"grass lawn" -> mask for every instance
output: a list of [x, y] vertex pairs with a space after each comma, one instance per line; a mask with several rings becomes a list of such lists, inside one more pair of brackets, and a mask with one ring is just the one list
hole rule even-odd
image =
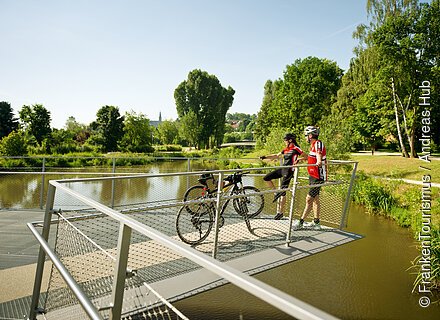
[[[409, 159], [394, 155], [352, 155], [351, 159], [359, 162], [358, 170], [370, 175], [382, 176], [392, 178], [402, 178], [421, 181], [423, 175], [427, 174], [431, 174], [431, 181], [435, 183], [440, 183], [440, 160], [433, 160], [429, 163], [423, 161], [419, 159]], [[429, 171], [421, 169], [420, 166], [432, 169]]]

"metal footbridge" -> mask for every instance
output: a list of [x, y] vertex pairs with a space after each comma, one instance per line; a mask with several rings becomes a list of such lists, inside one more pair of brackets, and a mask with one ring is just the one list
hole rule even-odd
[[[329, 164], [329, 180], [323, 184], [320, 195], [322, 228], [318, 231], [311, 228], [293, 230], [293, 219], [298, 218], [305, 206], [305, 197], [309, 189], [305, 166], [299, 166], [287, 195], [287, 210], [283, 220], [273, 220], [277, 204], [272, 202], [274, 191], [259, 185], [260, 192], [252, 196], [263, 195], [265, 200], [263, 212], [256, 217], [248, 220], [236, 213], [231, 203], [223, 214], [224, 224], [219, 224], [220, 218], [217, 210], [213, 229], [203, 243], [193, 246], [183, 243], [176, 234], [176, 215], [185, 203], [182, 196], [187, 186], [196, 184], [201, 172], [155, 174], [49, 181], [44, 221], [27, 224], [40, 245], [33, 293], [28, 315], [28, 319], [186, 319], [185, 310], [179, 310], [172, 304], [176, 301], [227, 283], [231, 283], [276, 307], [292, 317], [300, 319], [334, 319], [334, 317], [252, 277], [256, 273], [333, 248], [360, 238], [358, 235], [344, 231], [349, 210], [349, 198], [357, 166], [356, 162], [336, 161]], [[245, 177], [244, 184], [253, 185], [261, 182], [261, 176], [277, 167], [245, 169], [251, 173]], [[227, 200], [234, 197], [218, 192], [215, 204], [217, 209]], [[220, 182], [231, 170], [210, 171]], [[136, 201], [127, 201], [126, 191], [136, 194]], [[171, 190], [176, 184], [181, 185], [178, 190]], [[49, 234], [56, 237], [50, 241]], [[135, 190], [128, 189], [135, 184]], [[146, 187], [139, 191], [139, 185]]]

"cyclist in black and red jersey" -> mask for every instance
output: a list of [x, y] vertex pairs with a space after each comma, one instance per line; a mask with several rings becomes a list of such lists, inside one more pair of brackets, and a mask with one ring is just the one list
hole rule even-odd
[[[308, 166], [309, 180], [309, 185], [322, 184], [327, 180], [326, 161], [326, 149], [322, 141], [318, 139], [320, 131], [319, 127], [309, 126], [304, 131], [307, 142], [311, 145], [307, 159], [309, 165], [315, 165], [313, 166]], [[320, 222], [320, 206], [319, 195], [321, 187], [311, 187], [306, 198], [306, 204], [302, 215], [299, 221], [294, 222], [294, 229], [301, 229], [304, 225], [304, 220], [313, 207], [314, 214], [314, 220], [309, 226], [317, 230], [321, 229]]]
[[[283, 166], [292, 166], [297, 163], [299, 155], [303, 154], [303, 152], [296, 141], [295, 134], [289, 133], [284, 136], [284, 142], [286, 143], [286, 147], [279, 153], [260, 157], [260, 159], [268, 159], [272, 160], [277, 159], [282, 155], [284, 160]], [[290, 167], [291, 168], [281, 168], [273, 171], [269, 173], [263, 178], [271, 189], [276, 189], [272, 180], [282, 178], [281, 189], [287, 189], [291, 180], [293, 176], [294, 168]], [[286, 191], [280, 191], [275, 194], [274, 199], [274, 203], [279, 197], [280, 199], [277, 205], [277, 213], [274, 218], [274, 219], [278, 220], [283, 218], [284, 214], [284, 208], [286, 200]]]

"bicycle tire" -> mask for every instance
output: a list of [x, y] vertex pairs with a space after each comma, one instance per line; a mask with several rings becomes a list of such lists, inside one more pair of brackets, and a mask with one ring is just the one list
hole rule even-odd
[[[236, 212], [241, 215], [245, 215], [246, 214], [248, 218], [253, 218], [259, 215], [262, 211], [264, 207], [264, 196], [261, 194], [257, 195], [246, 197], [237, 198], [233, 199], [233, 205]], [[259, 193], [260, 191], [259, 189], [253, 186], [244, 186], [243, 189], [239, 190], [237, 194], [241, 194], [243, 192], [244, 194]]]
[[212, 228], [214, 222], [212, 212], [212, 206], [201, 203], [199, 206], [199, 212], [191, 213], [183, 209], [187, 206], [182, 206], [179, 211], [176, 218], [176, 229], [178, 236], [183, 242], [191, 245], [195, 245], [200, 243], [204, 241], [208, 236]]
[[[183, 198], [184, 202], [201, 199], [202, 198], [206, 196], [205, 193], [205, 187], [201, 185], [196, 185], [191, 187], [190, 187], [185, 193]], [[192, 214], [196, 213], [199, 208], [200, 204], [196, 203], [194, 204], [189, 204], [185, 205], [187, 212]]]

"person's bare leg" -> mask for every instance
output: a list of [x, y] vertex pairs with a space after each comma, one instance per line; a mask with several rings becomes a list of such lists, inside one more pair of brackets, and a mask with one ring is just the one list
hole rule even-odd
[[270, 181], [265, 181], [267, 185], [270, 189], [275, 189], [275, 186], [273, 182], [271, 181], [273, 180], [268, 180]]
[[314, 217], [315, 219], [319, 219], [320, 217], [320, 206], [319, 195], [317, 195], [313, 200], [313, 205]]
[[284, 216], [284, 211], [286, 200], [286, 196], [281, 196], [277, 204], [277, 212], [279, 213], [283, 213]]
[[305, 219], [312, 208], [314, 199], [308, 194], [306, 198], [306, 204], [302, 215], [301, 218], [303, 220]]

